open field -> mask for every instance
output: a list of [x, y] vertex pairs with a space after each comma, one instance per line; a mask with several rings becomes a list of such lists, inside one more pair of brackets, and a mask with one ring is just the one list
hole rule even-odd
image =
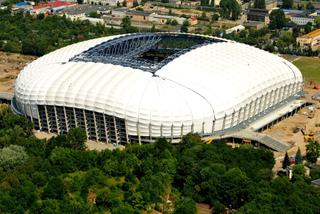
[[320, 83], [320, 58], [312, 57], [301, 57], [293, 61], [293, 64], [297, 66], [299, 68], [303, 75], [305, 79], [305, 81], [309, 81], [313, 80], [319, 83]]

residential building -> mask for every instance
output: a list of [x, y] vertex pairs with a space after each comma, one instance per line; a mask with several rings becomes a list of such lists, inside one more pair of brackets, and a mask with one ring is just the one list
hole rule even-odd
[[267, 0], [265, 1], [266, 9], [267, 11], [268, 9], [268, 11], [273, 9], [277, 7], [277, 0]]
[[121, 18], [121, 19], [127, 16], [128, 9], [124, 7], [119, 7], [121, 8], [114, 8], [111, 12], [111, 16], [114, 18]]
[[263, 22], [266, 25], [268, 25], [270, 22], [268, 10], [262, 9], [252, 8], [252, 10], [251, 8], [247, 14], [247, 21]]
[[236, 33], [237, 33], [245, 29], [246, 28], [242, 25], [237, 25], [237, 26], [230, 28], [226, 30], [226, 34], [230, 34], [235, 32]]
[[[125, 0], [85, 0], [84, 2], [88, 4], [93, 4], [104, 5], [113, 6], [117, 6], [118, 2], [119, 2], [121, 6]], [[134, 0], [126, 0], [127, 7], [132, 7], [133, 5]], [[140, 2], [140, 0], [137, 1]]]
[[310, 22], [310, 23], [314, 24], [314, 20], [315, 18], [311, 16], [309, 16], [305, 14], [297, 14], [299, 15], [295, 15], [291, 17], [291, 21], [296, 24], [299, 25], [305, 25]]
[[129, 16], [130, 17], [132, 21], [146, 21], [146, 23], [149, 19], [149, 15], [152, 13], [142, 11], [130, 10], [131, 11], [127, 11], [127, 16]]
[[183, 22], [187, 20], [186, 18], [174, 16], [164, 15], [153, 13], [149, 15], [149, 20], [150, 22], [154, 22], [158, 24], [166, 24], [168, 20], [176, 20], [179, 25], [183, 24]]

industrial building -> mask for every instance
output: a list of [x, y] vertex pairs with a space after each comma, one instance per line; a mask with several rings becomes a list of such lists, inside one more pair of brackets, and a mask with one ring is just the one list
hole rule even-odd
[[243, 44], [214, 37], [200, 35], [176, 33], [136, 33], [95, 39], [74, 44], [60, 49], [39, 58], [24, 68], [16, 80], [15, 91], [11, 106], [15, 113], [24, 115], [32, 120], [36, 129], [56, 133], [64, 133], [74, 127], [82, 127], [87, 133], [89, 139], [114, 143], [144, 143], [153, 142], [156, 138], [165, 137], [173, 142], [179, 142], [183, 135], [192, 132], [198, 133], [203, 137], [214, 136], [247, 126], [248, 122], [254, 122], [271, 111], [284, 106], [300, 97], [303, 89], [303, 79], [301, 73], [294, 65], [282, 58], [262, 50]]

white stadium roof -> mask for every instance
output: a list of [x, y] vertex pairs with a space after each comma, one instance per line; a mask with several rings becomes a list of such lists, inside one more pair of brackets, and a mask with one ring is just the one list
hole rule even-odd
[[[16, 81], [15, 98], [22, 113], [30, 114], [26, 106], [49, 105], [73, 107], [90, 110], [125, 119], [129, 135], [137, 135], [137, 125], [141, 136], [148, 136], [150, 132], [150, 125], [154, 136], [163, 136], [180, 135], [182, 128], [183, 134], [192, 131], [203, 133], [209, 133], [232, 127], [247, 119], [246, 116], [231, 119], [231, 115], [246, 107], [265, 95], [275, 93], [265, 101], [261, 100], [256, 102], [255, 110], [247, 110], [257, 113], [272, 105], [272, 102], [278, 102], [301, 91], [303, 79], [299, 70], [289, 62], [275, 55], [247, 45], [221, 39], [196, 35], [175, 33], [171, 35], [185, 35], [216, 40], [186, 50], [151, 72], [146, 69], [139, 69], [139, 60], [135, 67], [126, 63], [126, 58], [119, 58], [120, 62], [116, 63], [114, 58], [110, 60], [93, 62], [86, 58], [82, 60], [83, 54], [103, 44], [132, 36], [138, 34], [106, 37], [82, 42], [65, 47], [41, 57], [24, 68]], [[276, 95], [277, 90], [284, 94]], [[158, 32], [156, 35], [165, 35]], [[38, 117], [33, 112], [33, 117]], [[250, 118], [251, 112], [247, 113]]]

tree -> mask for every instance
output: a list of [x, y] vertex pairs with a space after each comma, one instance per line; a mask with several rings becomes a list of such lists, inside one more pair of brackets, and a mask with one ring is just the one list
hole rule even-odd
[[293, 171], [293, 175], [295, 176], [299, 175], [300, 176], [304, 176], [305, 174], [305, 169], [303, 164], [296, 164], [295, 166], [294, 164]]
[[72, 130], [71, 128], [67, 134], [66, 139], [67, 140], [66, 145], [67, 147], [76, 149], [81, 150], [85, 150], [86, 148], [85, 142], [87, 138], [86, 136], [86, 132], [83, 129], [79, 128], [73, 128]]
[[152, 32], [156, 32], [156, 28], [154, 24], [153, 24], [150, 31]]
[[78, 5], [79, 4], [83, 4], [84, 0], [77, 0]]
[[233, 209], [234, 208], [238, 208], [244, 204], [246, 200], [246, 198], [248, 194], [248, 190], [249, 180], [245, 172], [244, 172], [238, 168], [233, 168], [229, 170], [222, 176], [220, 185], [219, 186], [219, 192], [223, 199], [224, 204], [231, 205]]
[[297, 164], [301, 164], [302, 162], [302, 157], [300, 148], [299, 146], [296, 154], [295, 157], [295, 163]]
[[46, 187], [44, 188], [42, 197], [45, 199], [62, 199], [63, 197], [64, 191], [64, 187], [63, 180], [59, 177], [54, 177], [50, 179]]
[[213, 33], [213, 31], [211, 25], [209, 25], [206, 30], [205, 33], [206, 35], [210, 35], [210, 37]]
[[241, 12], [241, 8], [239, 4], [236, 0], [221, 0], [220, 3], [220, 16], [224, 17], [225, 18], [234, 20], [238, 19], [239, 16]]
[[175, 203], [174, 214], [196, 214], [197, 212], [196, 205], [195, 201], [188, 197], [182, 197]]
[[119, 1], [117, 1], [117, 7], [120, 7], [121, 5]]
[[281, 34], [276, 44], [277, 44], [278, 47], [284, 48], [288, 47], [292, 44], [294, 40], [293, 41], [292, 33], [288, 31], [283, 31], [285, 32], [281, 32]]
[[122, 6], [125, 7], [127, 6], [127, 1], [125, 0], [122, 2]]
[[0, 149], [0, 167], [4, 169], [6, 171], [13, 169], [16, 167], [25, 163], [28, 158], [28, 156], [26, 152], [24, 147], [16, 145], [10, 145], [10, 146]]
[[287, 9], [288, 9], [292, 8], [293, 4], [293, 0], [283, 0], [282, 3], [283, 1], [282, 6], [282, 8]]
[[93, 11], [89, 13], [88, 16], [92, 18], [99, 18], [102, 16], [95, 11]]
[[122, 29], [127, 33], [131, 32], [132, 30], [131, 21], [130, 17], [127, 16], [123, 18], [121, 24]]
[[21, 44], [18, 43], [20, 42], [12, 41], [7, 41], [4, 46], [3, 49], [6, 52], [20, 53], [22, 49], [21, 48]]
[[219, 15], [215, 13], [215, 14], [212, 15], [212, 21], [218, 21], [219, 19]]
[[188, 31], [189, 22], [186, 20], [185, 20], [182, 25], [180, 29], [180, 32], [187, 33]]
[[320, 28], [320, 16], [316, 16], [318, 17], [315, 17], [315, 21], [314, 21], [317, 28]]
[[290, 161], [287, 151], [284, 158], [284, 159], [282, 163], [282, 168], [285, 169], [289, 166], [290, 166]]
[[266, 7], [265, 0], [255, 0], [254, 3], [254, 8], [265, 9]]
[[306, 8], [308, 11], [312, 11], [312, 13], [315, 9], [315, 8], [312, 2], [309, 1], [306, 6]]
[[136, 1], [133, 1], [133, 7], [138, 7], [139, 5], [138, 1], [134, 0]]
[[177, 20], [173, 19], [171, 22], [171, 25], [175, 25], [174, 26], [178, 25], [178, 24]]
[[313, 23], [309, 22], [304, 26], [304, 29], [305, 33], [308, 33], [312, 31], [312, 24]]
[[311, 141], [311, 143], [310, 141], [306, 147], [306, 157], [308, 161], [312, 163], [316, 163], [317, 159], [318, 158], [320, 153], [319, 154], [320, 150], [320, 145], [319, 143], [315, 141]]
[[199, 5], [204, 6], [208, 6], [209, 4], [209, 0], [201, 0], [201, 4]]
[[284, 12], [280, 9], [276, 9], [278, 10], [273, 10], [270, 14], [270, 21], [269, 28], [272, 29], [280, 29], [286, 24], [287, 20], [286, 20]]
[[201, 15], [202, 20], [203, 19], [206, 19], [207, 17], [207, 16], [206, 12], [203, 11]]

